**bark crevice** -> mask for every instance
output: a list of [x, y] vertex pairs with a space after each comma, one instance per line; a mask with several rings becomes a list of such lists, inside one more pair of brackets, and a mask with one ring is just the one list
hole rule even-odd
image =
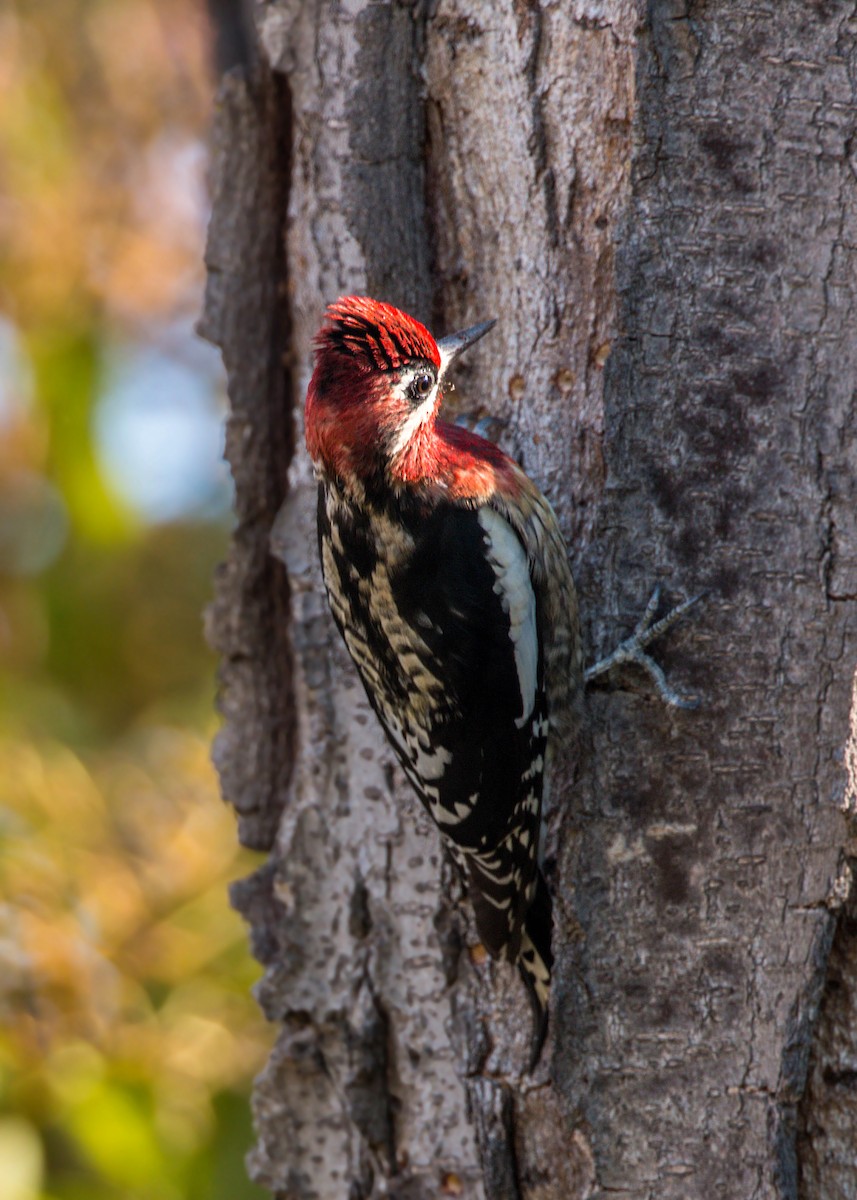
[[219, 707], [224, 720], [213, 751], [224, 795], [238, 813], [241, 842], [254, 849], [270, 849], [275, 836], [293, 758], [294, 705], [291, 687], [289, 579], [269, 553], [270, 526], [287, 493], [287, 468], [294, 451], [293, 394], [287, 365], [292, 327], [285, 301], [287, 277], [283, 228], [288, 199], [291, 162], [291, 104], [287, 83], [258, 64], [248, 73], [237, 67], [223, 77], [212, 138], [213, 211], [206, 252], [208, 279], [200, 334], [220, 347], [227, 373], [230, 408], [225, 448], [235, 483], [236, 524], [227, 561], [218, 572], [215, 599], [207, 615], [207, 637], [220, 654]]

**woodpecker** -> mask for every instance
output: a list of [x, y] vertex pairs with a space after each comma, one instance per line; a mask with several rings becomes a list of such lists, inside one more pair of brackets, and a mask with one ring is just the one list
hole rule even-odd
[[551, 506], [518, 464], [493, 443], [438, 417], [448, 369], [460, 354], [494, 326], [491, 320], [438, 340], [417, 320], [386, 303], [350, 295], [331, 304], [315, 341], [314, 369], [306, 400], [306, 443], [318, 477], [318, 538], [324, 582], [333, 616], [391, 746], [464, 878], [480, 939], [490, 954], [517, 964], [534, 1008], [533, 1064], [544, 1040], [551, 967], [551, 900], [538, 862], [544, 777], [557, 743], [573, 734], [584, 681], [577, 601], [565, 544]]

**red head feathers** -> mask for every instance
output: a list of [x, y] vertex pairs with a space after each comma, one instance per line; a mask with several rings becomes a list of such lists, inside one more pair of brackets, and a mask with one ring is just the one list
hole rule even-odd
[[412, 317], [390, 305], [367, 297], [350, 296], [340, 298], [328, 307], [326, 313], [329, 323], [320, 330], [315, 339], [315, 346], [320, 356], [330, 350], [365, 360], [366, 365], [379, 371], [399, 370], [407, 361], [421, 358], [433, 363], [436, 368], [440, 368], [440, 357], [437, 344], [428, 330]]
[[352, 480], [363, 486], [374, 478], [395, 486], [420, 486], [452, 496], [475, 496], [493, 488], [496, 473], [517, 469], [499, 449], [470, 433], [437, 420], [445, 371], [459, 353], [493, 327], [493, 320], [437, 341], [420, 322], [392, 306], [366, 297], [350, 296], [339, 299], [327, 308], [327, 321], [315, 338], [315, 367], [306, 400], [306, 442], [315, 465], [348, 485]]

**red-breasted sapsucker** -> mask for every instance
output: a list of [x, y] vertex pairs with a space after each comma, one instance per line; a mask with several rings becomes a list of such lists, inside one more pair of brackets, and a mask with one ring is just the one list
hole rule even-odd
[[584, 680], [577, 603], [565, 545], [549, 503], [516, 463], [491, 442], [438, 418], [446, 372], [458, 354], [489, 330], [492, 321], [436, 341], [423, 325], [390, 305], [351, 295], [332, 303], [316, 340], [315, 366], [306, 400], [306, 442], [319, 478], [318, 529], [322, 568], [332, 614], [397, 758], [464, 876], [480, 938], [491, 955], [517, 963], [536, 1012], [535, 1057], [543, 1040], [551, 965], [551, 902], [539, 865], [543, 780], [553, 747], [572, 730]]

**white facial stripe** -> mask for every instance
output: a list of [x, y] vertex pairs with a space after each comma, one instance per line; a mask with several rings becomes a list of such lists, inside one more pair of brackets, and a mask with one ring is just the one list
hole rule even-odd
[[509, 524], [494, 510], [488, 507], [479, 509], [479, 521], [487, 537], [489, 560], [496, 576], [495, 589], [510, 620], [510, 634], [514, 647], [515, 662], [522, 703], [522, 715], [515, 722], [521, 728], [533, 713], [537, 679], [538, 645], [535, 596], [529, 572], [528, 559], [521, 543]]
[[[433, 415], [437, 399], [437, 383], [423, 402], [411, 412], [399, 430], [389, 450], [389, 455], [392, 460], [404, 450], [421, 427], [429, 421]], [[401, 389], [406, 392], [406, 386]], [[412, 381], [408, 379], [408, 384]]]
[[[436, 379], [435, 385], [418, 408], [414, 408], [396, 434], [396, 437], [389, 450], [390, 458], [394, 458], [404, 450], [420, 428], [432, 419], [437, 401], [438, 384]], [[419, 366], [405, 372], [395, 388], [395, 394], [408, 404], [413, 404], [412, 387], [414, 380], [423, 374], [427, 374], [426, 367]]]

